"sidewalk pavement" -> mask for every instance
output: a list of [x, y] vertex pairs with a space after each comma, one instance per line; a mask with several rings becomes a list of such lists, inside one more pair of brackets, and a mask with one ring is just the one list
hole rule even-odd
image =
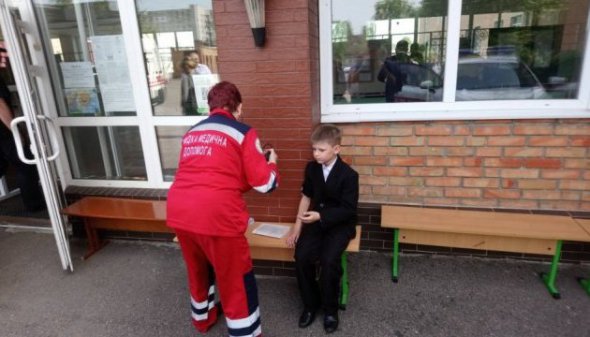
[[[399, 284], [390, 282], [390, 254], [363, 252], [349, 256], [350, 296], [347, 310], [340, 312], [341, 324], [334, 337], [363, 336], [427, 337], [450, 336], [463, 337], [495, 336], [504, 337], [542, 336], [590, 337], [590, 298], [576, 282], [576, 276], [590, 277], [590, 265], [561, 265], [557, 283], [563, 297], [556, 301], [548, 293], [535, 273], [548, 270], [549, 264], [505, 259], [490, 259], [402, 254]], [[199, 336], [190, 323], [189, 303], [184, 265], [179, 250], [175, 245], [122, 241], [112, 242], [86, 262], [80, 259], [85, 247], [83, 241], [72, 242], [75, 273], [62, 272], [53, 236], [49, 234], [0, 229], [0, 337], [12, 337], [177, 336]], [[263, 335], [273, 337], [324, 336], [320, 314], [312, 326], [306, 329], [299, 329], [296, 324], [301, 309], [295, 278], [259, 276], [258, 281]], [[225, 321], [221, 320], [206, 336], [226, 336]]]

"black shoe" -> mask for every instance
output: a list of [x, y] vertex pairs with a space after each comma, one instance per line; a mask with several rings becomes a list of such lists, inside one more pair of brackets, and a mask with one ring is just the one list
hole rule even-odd
[[315, 311], [304, 310], [299, 319], [299, 323], [298, 324], [300, 328], [305, 328], [312, 324], [315, 318]]
[[327, 313], [324, 317], [324, 329], [326, 333], [331, 333], [337, 330], [339, 321], [337, 314], [335, 315], [328, 315]]

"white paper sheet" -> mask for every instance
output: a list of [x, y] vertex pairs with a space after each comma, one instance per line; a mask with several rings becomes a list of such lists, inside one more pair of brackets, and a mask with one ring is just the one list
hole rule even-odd
[[255, 229], [251, 232], [254, 234], [272, 237], [277, 238], [281, 238], [285, 236], [290, 230], [290, 226], [278, 225], [274, 224], [262, 223]]

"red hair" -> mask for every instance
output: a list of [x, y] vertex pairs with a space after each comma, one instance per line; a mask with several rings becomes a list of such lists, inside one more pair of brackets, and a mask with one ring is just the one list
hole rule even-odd
[[237, 87], [232, 83], [225, 81], [223, 81], [216, 84], [209, 90], [208, 97], [208, 104], [211, 111], [217, 108], [224, 108], [228, 109], [230, 113], [234, 113], [242, 102], [241, 95]]

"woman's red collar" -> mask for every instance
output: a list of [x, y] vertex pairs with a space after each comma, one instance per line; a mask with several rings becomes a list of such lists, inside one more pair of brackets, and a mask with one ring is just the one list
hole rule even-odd
[[226, 116], [226, 117], [230, 117], [235, 120], [235, 117], [231, 113], [226, 110], [222, 108], [217, 108], [210, 111], [209, 115], [212, 116], [216, 114], [220, 114]]

